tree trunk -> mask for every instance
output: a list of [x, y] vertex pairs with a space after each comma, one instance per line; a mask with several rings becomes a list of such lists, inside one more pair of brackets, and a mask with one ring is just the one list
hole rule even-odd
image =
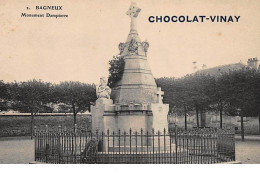
[[199, 113], [198, 109], [196, 109], [196, 113], [197, 123], [197, 128], [199, 128]]
[[220, 127], [222, 130], [223, 125], [222, 112], [223, 112], [221, 107], [219, 114], [220, 112]]
[[73, 122], [73, 126], [75, 126], [76, 122], [76, 114], [75, 105], [72, 103], [73, 116], [74, 120]]
[[76, 117], [76, 113], [75, 112], [73, 113], [74, 117], [74, 127], [76, 123], [77, 125]]
[[74, 119], [74, 123], [73, 128], [74, 126], [74, 132], [76, 132], [76, 126], [77, 122], [76, 117], [77, 113], [75, 112], [73, 113]]
[[73, 128], [74, 126], [74, 131], [76, 131], [75, 126], [77, 123], [76, 116], [77, 114], [74, 103], [72, 106], [73, 112], [73, 117], [74, 119], [73, 123], [74, 121]]
[[31, 139], [33, 139], [34, 131], [33, 133], [34, 127], [33, 129], [34, 125], [34, 114], [35, 113], [31, 112], [31, 126], [30, 127]]
[[187, 130], [187, 118], [186, 107], [184, 107], [185, 120], [185, 130]]
[[260, 113], [259, 115], [259, 134], [260, 132]]
[[241, 138], [243, 142], [244, 140], [244, 128], [243, 119], [243, 115], [241, 113], [240, 117], [241, 115]]
[[206, 127], [206, 115], [202, 109], [200, 112], [201, 117], [200, 115], [201, 121], [201, 127]]

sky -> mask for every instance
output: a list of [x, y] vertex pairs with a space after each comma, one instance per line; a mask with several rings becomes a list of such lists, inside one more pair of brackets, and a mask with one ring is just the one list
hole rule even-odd
[[[30, 80], [34, 78], [56, 83], [69, 80], [90, 83], [97, 83], [100, 77], [108, 77], [109, 60], [119, 53], [118, 46], [119, 42], [125, 42], [130, 28], [130, 18], [125, 14], [131, 4], [131, 0], [0, 0], [0, 79], [6, 82]], [[248, 58], [260, 57], [260, 1], [246, 0], [241, 1], [231, 0], [194, 1], [190, 0], [149, 0], [136, 0], [137, 6], [142, 9], [137, 19], [137, 30], [142, 41], [147, 40], [150, 45], [148, 52], [148, 60], [154, 77], [180, 77], [193, 72], [193, 61], [197, 61], [198, 68], [205, 64], [208, 68], [226, 64], [241, 62], [245, 64]], [[148, 16], [165, 16], [186, 15], [191, 16], [198, 15], [240, 15], [239, 23], [149, 23]], [[69, 14], [69, 18], [20, 18], [22, 12], [33, 13]], [[35, 11], [35, 5], [54, 5], [63, 6], [63, 11]], [[31, 10], [26, 10], [27, 6]]]

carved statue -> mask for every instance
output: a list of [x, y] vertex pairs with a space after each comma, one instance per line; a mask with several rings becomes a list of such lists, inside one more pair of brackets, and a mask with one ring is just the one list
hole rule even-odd
[[128, 49], [129, 53], [132, 54], [138, 54], [138, 44], [136, 40], [132, 39], [129, 44]]
[[98, 98], [105, 98], [110, 99], [111, 89], [107, 86], [107, 82], [105, 78], [103, 77], [101, 78], [100, 79], [100, 85], [98, 86], [96, 86], [96, 94]]
[[124, 50], [125, 46], [125, 43], [120, 43], [118, 47], [120, 52], [120, 54], [122, 54]]
[[145, 42], [142, 42], [142, 46], [143, 46], [145, 52], [147, 52], [149, 47], [149, 43], [147, 41], [143, 41]]

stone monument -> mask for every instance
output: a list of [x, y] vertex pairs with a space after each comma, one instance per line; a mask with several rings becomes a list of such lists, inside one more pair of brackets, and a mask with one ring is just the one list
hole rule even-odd
[[[169, 109], [169, 104], [163, 104], [163, 97], [164, 92], [156, 85], [155, 80], [150, 69], [148, 62], [147, 54], [149, 46], [148, 42], [142, 42], [138, 34], [136, 26], [136, 20], [141, 9], [137, 7], [135, 3], [132, 3], [126, 14], [131, 18], [130, 32], [129, 33], [125, 43], [119, 43], [120, 56], [124, 58], [125, 64], [124, 70], [122, 78], [112, 90], [108, 87], [104, 78], [101, 78], [99, 87], [97, 85], [97, 94], [98, 98], [96, 102], [95, 106], [91, 106], [92, 122], [92, 130], [104, 131], [108, 130], [117, 132], [119, 130], [128, 132], [130, 128], [134, 131], [140, 132], [141, 128], [145, 131], [152, 131], [152, 129], [163, 132], [164, 128], [168, 131], [168, 126], [167, 117]], [[111, 99], [110, 96], [110, 91], [111, 93]]]

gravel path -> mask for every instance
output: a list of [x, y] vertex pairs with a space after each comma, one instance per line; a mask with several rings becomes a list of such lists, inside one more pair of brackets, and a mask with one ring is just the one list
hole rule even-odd
[[[26, 164], [34, 160], [34, 140], [32, 140], [28, 137], [18, 137], [16, 138], [0, 138], [0, 163], [3, 164], [11, 163], [20, 164]], [[260, 140], [247, 139], [244, 143], [240, 139], [236, 139], [236, 160], [240, 161], [244, 164], [249, 164], [256, 163], [260, 164]]]
[[247, 140], [243, 142], [241, 140], [237, 140], [236, 143], [236, 159], [237, 161], [241, 161], [244, 164], [260, 164], [260, 140]]
[[18, 164], [27, 164], [32, 161], [34, 160], [34, 140], [32, 140], [28, 137], [20, 137], [16, 138], [0, 138], [0, 163], [3, 164], [13, 163]]

